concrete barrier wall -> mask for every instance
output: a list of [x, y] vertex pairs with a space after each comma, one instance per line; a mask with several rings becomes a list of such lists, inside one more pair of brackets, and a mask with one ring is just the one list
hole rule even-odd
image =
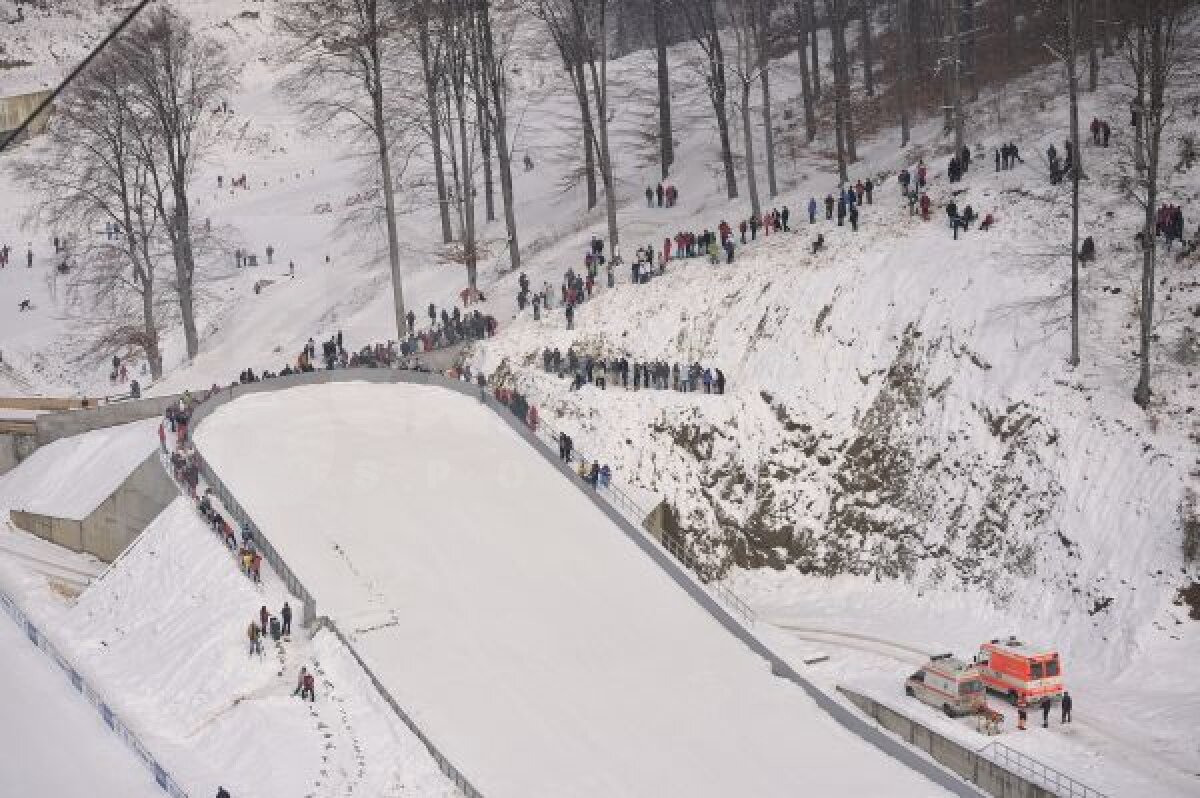
[[161, 465], [159, 452], [155, 451], [133, 471], [117, 490], [88, 516], [82, 524], [82, 549], [105, 562], [113, 562], [177, 496], [175, 485]]
[[77, 552], [83, 551], [82, 522], [78, 520], [64, 519], [18, 510], [12, 510], [9, 515], [14, 526], [55, 544]]
[[953, 740], [865, 695], [840, 687], [837, 689], [856, 706], [880, 725], [915, 747], [927, 753], [937, 762], [976, 785], [984, 792], [997, 798], [1055, 798], [1055, 793], [1006, 769], [974, 750]]
[[59, 439], [118, 425], [162, 416], [169, 405], [179, 400], [179, 394], [145, 399], [123, 401], [91, 408], [41, 415], [36, 418], [37, 446], [43, 446]]

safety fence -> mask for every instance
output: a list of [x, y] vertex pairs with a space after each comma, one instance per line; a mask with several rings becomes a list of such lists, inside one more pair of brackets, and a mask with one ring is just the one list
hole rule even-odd
[[[748, 624], [754, 624], [755, 615], [749, 604], [719, 579], [708, 578], [707, 572], [689, 550], [684, 541], [664, 531], [659, 542], [700, 581]], [[611, 483], [601, 488], [597, 488], [598, 495], [617, 510], [636, 527], [644, 529], [645, 521], [651, 514], [650, 510], [642, 506], [617, 486]], [[546, 421], [539, 419], [535, 430], [541, 443], [547, 446], [557, 446], [561, 433]], [[572, 445], [572, 454], [582, 462], [595, 461], [599, 458], [589, 458], [584, 451]]]
[[1025, 754], [997, 741], [993, 741], [979, 750], [978, 754], [1015, 773], [1046, 788], [1061, 798], [1107, 798], [1104, 794], [1029, 755]]
[[116, 714], [99, 693], [84, 680], [80, 673], [24, 613], [8, 595], [0, 590], [0, 604], [31, 641], [66, 674], [71, 683], [96, 710], [112, 733], [122, 740], [151, 772], [157, 784], [172, 798], [189, 798], [186, 793], [129, 728]]

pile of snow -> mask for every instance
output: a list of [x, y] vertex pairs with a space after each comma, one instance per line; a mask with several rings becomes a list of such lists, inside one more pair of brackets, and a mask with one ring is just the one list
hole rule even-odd
[[60, 439], [38, 449], [15, 469], [0, 478], [0, 509], [21, 511], [67, 519], [82, 520], [115, 492], [134, 469], [141, 465], [157, 447], [157, 419], [149, 419], [88, 432], [77, 436]]

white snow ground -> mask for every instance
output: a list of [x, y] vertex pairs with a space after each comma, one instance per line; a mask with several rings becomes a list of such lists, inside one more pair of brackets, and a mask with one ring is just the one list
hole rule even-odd
[[42, 651], [35, 647], [7, 613], [0, 609], [0, 673], [3, 679], [0, 702], [0, 794], [15, 797], [75, 798], [85, 796], [119, 796], [123, 798], [160, 798], [163, 794], [149, 772], [123, 742], [111, 733], [98, 713]]
[[471, 398], [426, 386], [337, 384], [246, 396], [218, 410], [196, 431], [197, 445], [327, 614], [347, 631], [396, 697], [485, 794], [497, 796], [794, 795], [805, 791], [850, 794], [932, 795], [940, 790], [844, 729], [717, 624], [612, 525], [589, 501], [498, 418]]

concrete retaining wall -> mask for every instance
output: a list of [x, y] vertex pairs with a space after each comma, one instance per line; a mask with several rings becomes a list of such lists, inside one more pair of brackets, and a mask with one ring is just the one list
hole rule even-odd
[[41, 415], [36, 418], [37, 446], [43, 446], [59, 439], [118, 425], [162, 416], [168, 405], [178, 401], [178, 394], [144, 399], [123, 401], [91, 408]]
[[132, 472], [115, 493], [94, 510], [82, 524], [83, 550], [106, 562], [114, 561], [178, 495], [174, 484], [160, 463], [159, 454], [156, 450]]
[[926, 752], [937, 762], [976, 785], [987, 794], [999, 798], [1055, 798], [1055, 793], [1021, 777], [998, 765], [979, 753], [862, 694], [840, 687], [838, 690], [882, 727], [895, 734], [914, 747]]
[[77, 552], [84, 551], [83, 542], [82, 521], [78, 520], [59, 518], [17, 510], [12, 510], [9, 515], [14, 526], [48, 541]]

